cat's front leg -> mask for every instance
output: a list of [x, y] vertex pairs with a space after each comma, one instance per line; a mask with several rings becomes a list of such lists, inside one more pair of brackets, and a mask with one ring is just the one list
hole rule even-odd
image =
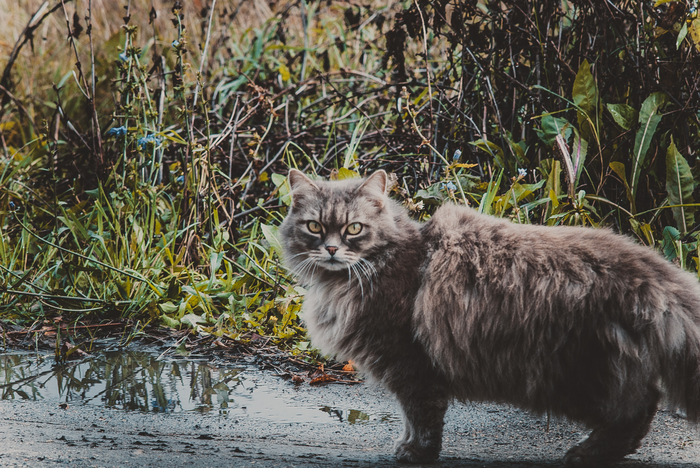
[[448, 400], [444, 394], [443, 390], [438, 387], [426, 388], [421, 389], [414, 387], [409, 390], [405, 390], [397, 393], [397, 397], [404, 415], [404, 430], [402, 436], [396, 441], [395, 452], [397, 459], [402, 462], [415, 463], [431, 462], [437, 459], [441, 450], [442, 434], [444, 422], [444, 416], [448, 406]]

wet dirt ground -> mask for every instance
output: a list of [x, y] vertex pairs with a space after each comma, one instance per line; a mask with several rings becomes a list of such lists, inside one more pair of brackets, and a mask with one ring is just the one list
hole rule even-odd
[[[392, 442], [402, 430], [398, 408], [389, 394], [373, 384], [311, 386], [307, 384], [298, 385], [252, 366], [227, 366], [204, 361], [158, 360], [158, 354], [114, 355], [97, 363], [88, 360], [56, 368], [50, 358], [5, 357], [0, 373], [3, 398], [0, 402], [0, 466], [143, 467], [217, 467], [222, 466], [301, 467], [398, 467], [392, 456]], [[433, 467], [556, 467], [566, 450], [586, 434], [585, 428], [562, 420], [549, 420], [505, 406], [486, 404], [456, 404], [447, 412], [442, 457]], [[642, 448], [619, 466], [629, 467], [700, 467], [700, 433], [671, 412], [661, 409]]]

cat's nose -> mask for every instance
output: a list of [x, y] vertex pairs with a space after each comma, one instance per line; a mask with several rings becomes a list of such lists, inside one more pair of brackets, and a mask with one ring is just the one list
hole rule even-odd
[[325, 248], [330, 254], [333, 257], [338, 250], [338, 247], [326, 245]]

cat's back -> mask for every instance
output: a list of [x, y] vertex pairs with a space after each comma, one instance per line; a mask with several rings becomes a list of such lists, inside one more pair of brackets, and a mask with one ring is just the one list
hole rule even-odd
[[452, 204], [448, 204], [439, 208], [421, 231], [423, 243], [428, 250], [429, 261], [443, 263], [449, 258], [462, 264], [471, 264], [477, 267], [482, 266], [498, 276], [504, 269], [525, 268], [543, 271], [573, 273], [594, 270], [597, 275], [605, 275], [614, 271], [622, 275], [628, 275], [635, 271], [642, 273], [648, 272], [654, 276], [668, 274], [675, 280], [679, 275], [684, 278], [683, 282], [694, 279], [652, 250], [623, 235], [616, 234], [605, 228], [562, 226], [546, 226], [514, 223], [509, 220], [482, 214], [471, 208]]
[[470, 208], [446, 204], [439, 209], [421, 231], [423, 244], [427, 250], [423, 267], [422, 285], [417, 297], [414, 317], [418, 324], [444, 320], [453, 330], [457, 323], [480, 318], [506, 317], [516, 323], [533, 325], [532, 317], [538, 317], [550, 325], [568, 316], [573, 324], [575, 317], [588, 317], [593, 320], [616, 320], [630, 325], [656, 321], [671, 310], [689, 310], [691, 321], [700, 322], [700, 286], [694, 276], [668, 261], [655, 251], [628, 238], [603, 228], [525, 225], [481, 214]]

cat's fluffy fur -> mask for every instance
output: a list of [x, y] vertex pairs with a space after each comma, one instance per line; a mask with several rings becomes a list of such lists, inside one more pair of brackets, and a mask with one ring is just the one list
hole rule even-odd
[[585, 423], [593, 430], [587, 439], [569, 450], [565, 458], [566, 466], [598, 466], [618, 461], [636, 449], [648, 431], [661, 396], [665, 394], [671, 404], [684, 410], [692, 423], [700, 421], [700, 287], [696, 279], [649, 249], [604, 229], [522, 225], [480, 214], [469, 208], [445, 204], [423, 225], [411, 220], [404, 209], [385, 195], [387, 175], [381, 170], [365, 180], [313, 181], [294, 169], [289, 178], [292, 190], [293, 204], [280, 229], [287, 265], [309, 289], [302, 309], [312, 342], [324, 352], [352, 360], [396, 395], [404, 414], [405, 429], [395, 448], [400, 461], [423, 462], [439, 457], [444, 414], [450, 400], [483, 400], [508, 403], [540, 413], [547, 412]]

